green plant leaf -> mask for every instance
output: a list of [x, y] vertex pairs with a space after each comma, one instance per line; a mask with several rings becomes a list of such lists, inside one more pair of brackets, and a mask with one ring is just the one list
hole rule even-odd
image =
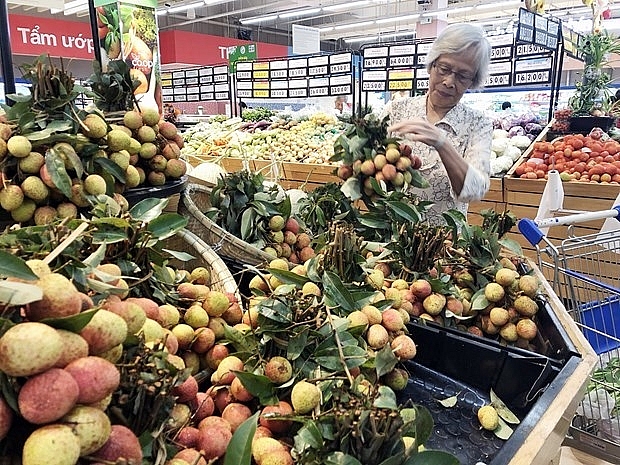
[[433, 432], [434, 424], [433, 418], [430, 412], [427, 408], [420, 406], [415, 406], [417, 407], [401, 409], [400, 413], [405, 423], [403, 426], [403, 436], [410, 436], [415, 437], [418, 444], [424, 444], [429, 439]]
[[512, 428], [501, 418], [503, 417], [499, 417], [499, 423], [498, 427], [492, 432], [500, 439], [505, 440], [509, 439], [513, 432], [514, 432]]
[[[333, 347], [319, 353], [315, 353], [315, 360], [323, 367], [333, 371], [340, 371], [344, 370], [343, 362], [340, 357], [340, 354], [337, 347]], [[357, 346], [347, 346], [341, 348], [345, 359], [344, 361], [349, 368], [357, 367], [362, 365], [367, 361], [368, 355], [366, 350]]]
[[438, 402], [443, 406], [447, 408], [451, 408], [455, 406], [456, 405], [458, 400], [458, 395], [454, 395], [444, 399], [437, 399]]
[[309, 335], [310, 329], [308, 326], [303, 326], [302, 329], [289, 339], [287, 347], [287, 359], [291, 361], [297, 360], [306, 347]]
[[500, 417], [508, 423], [513, 424], [518, 424], [521, 422], [518, 418], [506, 405], [496, 394], [492, 388], [490, 391], [490, 396], [491, 404], [495, 409]]
[[121, 183], [124, 184], [126, 181], [125, 171], [115, 162], [107, 158], [99, 157], [94, 159], [94, 163], [100, 166], [104, 171], [109, 173]]
[[361, 190], [361, 186], [358, 177], [351, 177], [345, 181], [341, 187], [341, 190], [345, 196], [349, 198], [352, 202], [358, 200], [362, 198]]
[[413, 170], [411, 171], [412, 175], [412, 178], [411, 185], [418, 188], [427, 188], [429, 187], [429, 183], [427, 179], [417, 170]]
[[484, 292], [484, 288], [477, 291], [472, 297], [471, 302], [473, 310], [482, 310], [486, 308], [490, 303], [486, 298]]
[[420, 217], [418, 213], [415, 208], [411, 205], [401, 201], [386, 201], [386, 206], [392, 210], [396, 214], [405, 220], [414, 223], [420, 222]]
[[355, 310], [355, 302], [349, 291], [345, 287], [339, 277], [333, 272], [326, 271], [323, 275], [323, 280], [322, 278], [325, 296], [329, 301], [329, 305], [333, 307], [339, 306], [349, 313]]
[[98, 309], [84, 311], [78, 314], [61, 318], [53, 318], [40, 320], [44, 323], [57, 329], [62, 329], [77, 333], [83, 329], [91, 320]]
[[387, 386], [379, 386], [378, 391], [378, 397], [374, 400], [373, 405], [374, 407], [378, 408], [396, 410], [398, 407], [396, 396], [393, 390]]
[[71, 178], [67, 173], [64, 161], [58, 152], [52, 148], [47, 150], [45, 157], [45, 165], [53, 183], [67, 198], [72, 198], [71, 182]]
[[41, 300], [43, 296], [42, 289], [37, 285], [11, 281], [0, 280], [0, 302], [5, 305], [18, 306]]
[[136, 220], [146, 222], [148, 222], [157, 217], [161, 214], [169, 202], [168, 199], [147, 198], [134, 205], [129, 211], [130, 215]]
[[185, 227], [188, 223], [188, 219], [176, 213], [163, 213], [158, 217], [150, 221], [146, 229], [151, 232], [154, 238], [161, 240], [172, 236]]
[[9, 380], [7, 375], [0, 371], [0, 391], [4, 399], [14, 412], [19, 413], [18, 396]]
[[330, 454], [325, 460], [324, 465], [363, 465], [356, 458], [352, 456], [339, 451]]
[[425, 450], [421, 452], [413, 455], [406, 460], [403, 465], [459, 465], [459, 460], [448, 452], [433, 450]]
[[272, 268], [268, 268], [267, 271], [270, 273], [283, 283], [286, 284], [293, 284], [300, 288], [306, 283], [310, 281], [309, 277], [299, 275], [290, 271]]
[[29, 281], [34, 281], [38, 279], [37, 275], [31, 270], [23, 259], [14, 255], [4, 251], [0, 251], [0, 275], [4, 277], [9, 277], [21, 279]]
[[257, 397], [262, 405], [272, 405], [278, 403], [278, 399], [276, 394], [275, 387], [271, 380], [265, 376], [252, 373], [249, 372], [235, 371], [236, 376], [238, 377], [243, 385], [253, 396]]
[[278, 300], [272, 299], [267, 299], [260, 302], [258, 306], [258, 310], [259, 314], [269, 319], [282, 323], [288, 323], [291, 321], [292, 317], [291, 309], [287, 305], [282, 302]]
[[97, 267], [102, 261], [105, 257], [106, 245], [107, 244], [103, 243], [97, 248], [97, 250], [90, 255], [84, 260], [84, 264], [92, 268]]
[[257, 412], [242, 423], [235, 431], [227, 447], [223, 465], [251, 465], [252, 459], [252, 442], [255, 433], [260, 412]]
[[253, 237], [256, 226], [256, 217], [257, 215], [255, 210], [251, 208], [247, 208], [242, 214], [241, 219], [241, 226], [240, 230], [241, 238], [245, 241]]
[[398, 358], [394, 354], [391, 348], [390, 344], [386, 344], [380, 351], [376, 353], [375, 358], [375, 362], [377, 377], [380, 377], [392, 371], [396, 366], [398, 362]]
[[315, 421], [307, 421], [298, 431], [294, 438], [295, 448], [298, 451], [303, 451], [309, 449], [321, 449], [324, 444], [323, 436]]
[[503, 238], [498, 240], [498, 243], [518, 256], [523, 256], [523, 251], [521, 246], [517, 241], [507, 238]]

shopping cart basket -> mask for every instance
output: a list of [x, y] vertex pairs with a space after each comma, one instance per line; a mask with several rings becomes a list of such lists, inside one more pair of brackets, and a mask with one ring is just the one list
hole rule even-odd
[[[572, 422], [567, 443], [613, 463], [618, 463], [620, 456], [620, 231], [602, 231], [597, 233], [579, 236], [572, 234], [572, 225], [601, 219], [614, 218], [620, 221], [620, 205], [611, 209], [597, 212], [580, 213], [538, 220], [523, 219], [518, 222], [518, 229], [536, 249], [538, 265], [554, 290], [599, 357], [599, 364], [592, 376], [585, 395]], [[555, 243], [541, 230], [554, 226], [568, 226], [568, 237]]]

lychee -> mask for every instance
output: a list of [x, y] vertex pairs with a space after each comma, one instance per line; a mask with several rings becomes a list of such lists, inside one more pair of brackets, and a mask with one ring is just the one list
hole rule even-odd
[[21, 183], [21, 188], [25, 196], [33, 200], [38, 203], [45, 201], [49, 196], [49, 189], [43, 182], [40, 177], [36, 176], [29, 176]]
[[10, 212], [16, 209], [21, 206], [24, 200], [24, 194], [22, 190], [19, 186], [11, 184], [0, 190], [0, 206], [5, 210]]
[[99, 115], [95, 114], [89, 114], [83, 121], [84, 126], [86, 126], [86, 129], [82, 128], [85, 135], [89, 137], [94, 139], [98, 139], [104, 137], [107, 133], [108, 128], [106, 122]]
[[292, 367], [290, 362], [286, 358], [279, 356], [272, 357], [266, 364], [264, 370], [266, 375], [274, 384], [283, 384], [290, 380], [292, 376]]
[[7, 149], [10, 154], [17, 158], [24, 158], [28, 156], [32, 150], [32, 145], [28, 138], [24, 136], [18, 135], [14, 135], [8, 139], [7, 144]]
[[314, 384], [304, 381], [298, 381], [293, 387], [291, 394], [291, 403], [295, 412], [302, 414], [308, 413], [316, 408], [320, 402], [321, 393], [318, 387]]
[[118, 152], [122, 150], [126, 150], [130, 145], [130, 137], [127, 133], [120, 129], [113, 129], [107, 133], [107, 141], [108, 149], [113, 152]]

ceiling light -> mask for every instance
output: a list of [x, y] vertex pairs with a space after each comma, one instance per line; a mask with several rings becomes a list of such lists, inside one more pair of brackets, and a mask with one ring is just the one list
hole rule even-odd
[[335, 11], [339, 10], [352, 8], [369, 4], [370, 2], [366, 0], [360, 0], [358, 1], [354, 1], [352, 2], [333, 5], [323, 7], [322, 9], [325, 11]]
[[397, 37], [413, 35], [415, 36], [416, 32], [414, 31], [403, 31], [399, 32], [386, 34], [381, 34], [380, 36], [382, 39], [397, 38]]
[[474, 7], [470, 6], [466, 6], [462, 7], [452, 8], [446, 11], [444, 12], [448, 14], [460, 13], [471, 10]]
[[521, 0], [518, 0], [514, 1], [508, 1], [498, 2], [483, 4], [476, 5], [475, 9], [493, 9], [491, 8], [505, 9], [505, 7], [510, 6], [516, 5], [522, 3]]
[[254, 24], [262, 22], [265, 22], [277, 19], [278, 18], [278, 14], [275, 14], [271, 15], [260, 16], [244, 19], [242, 19], [239, 21], [243, 24]]
[[329, 32], [335, 29], [334, 28], [333, 26], [328, 26], [330, 27], [319, 28], [319, 31], [320, 33]]
[[293, 11], [289, 12], [282, 13], [278, 15], [281, 19], [288, 18], [302, 16], [318, 13], [321, 11], [321, 8], [312, 8], [310, 9]]
[[351, 43], [356, 42], [368, 42], [373, 41], [378, 39], [378, 36], [373, 36], [356, 37], [352, 38], [344, 38], [345, 42]]
[[420, 16], [420, 14], [410, 14], [412, 15], [399, 16], [387, 18], [380, 19], [376, 21], [376, 24], [384, 24], [388, 23], [393, 22], [405, 21], [418, 19]]
[[367, 21], [365, 22], [353, 23], [334, 26], [334, 30], [339, 30], [353, 28], [359, 27], [360, 28], [370, 26], [374, 24], [374, 21]]
[[65, 3], [64, 7], [65, 11], [67, 9], [71, 9], [80, 6], [87, 5], [87, 0], [75, 0]]
[[201, 7], [204, 5], [204, 1], [199, 1], [201, 2], [195, 2], [183, 5], [172, 7], [171, 7], [167, 9], [168, 13], [174, 13], [179, 12], [186, 11], [193, 8]]

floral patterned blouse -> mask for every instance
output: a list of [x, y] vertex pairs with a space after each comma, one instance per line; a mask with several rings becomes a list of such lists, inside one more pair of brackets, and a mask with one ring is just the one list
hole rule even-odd
[[[453, 190], [446, 171], [437, 151], [431, 146], [418, 142], [410, 142], [414, 152], [422, 158], [420, 172], [431, 186], [425, 189], [410, 188], [420, 199], [434, 202], [427, 214], [430, 223], [439, 224], [444, 222], [441, 213], [449, 209], [457, 209], [466, 215], [469, 202], [481, 199], [489, 189], [490, 158], [492, 135], [492, 121], [480, 112], [458, 102], [436, 125], [446, 132], [447, 139], [463, 157], [469, 166], [461, 192], [457, 195]], [[391, 124], [413, 118], [426, 118], [426, 95], [393, 100], [386, 110]]]

